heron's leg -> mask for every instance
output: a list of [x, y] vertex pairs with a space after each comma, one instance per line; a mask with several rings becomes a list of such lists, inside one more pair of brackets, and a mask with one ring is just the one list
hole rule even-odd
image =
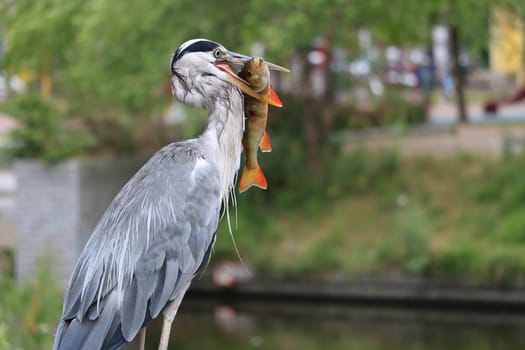
[[140, 338], [139, 349], [141, 350], [145, 350], [145, 346], [146, 332], [146, 327], [143, 327], [140, 332]]
[[167, 350], [168, 346], [169, 338], [171, 330], [171, 326], [185, 293], [189, 286], [189, 281], [185, 287], [184, 287], [182, 292], [177, 295], [165, 308], [163, 311], [164, 321], [163, 319], [163, 324], [159, 346], [158, 350]]
[[171, 326], [173, 321], [173, 319], [164, 318], [163, 323], [160, 341], [159, 345], [158, 350], [167, 350], [168, 348], [169, 338], [171, 330]]

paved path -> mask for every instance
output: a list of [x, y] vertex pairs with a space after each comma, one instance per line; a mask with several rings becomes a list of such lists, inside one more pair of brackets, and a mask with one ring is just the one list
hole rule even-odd
[[[525, 102], [500, 107], [497, 114], [489, 114], [485, 113], [481, 104], [479, 103], [472, 103], [467, 106], [467, 113], [469, 117], [469, 122], [475, 124], [493, 124], [525, 122]], [[449, 125], [457, 123], [457, 109], [456, 105], [450, 102], [442, 102], [433, 106], [432, 107], [429, 114], [429, 120], [430, 124], [439, 125]]]
[[421, 156], [425, 155], [448, 156], [461, 152], [474, 153], [490, 156], [498, 156], [507, 148], [517, 151], [521, 151], [525, 144], [525, 123], [521, 125], [479, 125], [473, 124], [438, 128], [430, 126], [405, 132], [391, 132], [379, 133], [366, 137], [357, 137], [350, 135], [346, 138], [345, 149], [350, 150], [362, 147], [369, 149], [380, 150], [396, 149], [404, 156]]
[[[4, 248], [13, 248], [16, 243], [14, 232], [14, 227], [13, 214], [15, 203], [16, 179], [11, 169], [7, 167], [0, 167], [0, 251]], [[12, 118], [0, 113], [0, 147], [5, 145], [7, 141], [7, 134], [16, 126], [16, 122]]]
[[10, 131], [16, 126], [16, 124], [15, 120], [5, 115], [0, 113], [0, 147], [4, 145], [7, 139], [7, 136]]
[[13, 172], [7, 168], [0, 168], [0, 250], [5, 247], [14, 247], [15, 243], [13, 214], [15, 203], [16, 181]]
[[522, 150], [525, 145], [525, 103], [501, 108], [497, 115], [488, 115], [483, 112], [481, 105], [477, 104], [468, 105], [469, 124], [463, 125], [457, 124], [457, 114], [455, 105], [448, 103], [443, 103], [435, 106], [431, 109], [428, 123], [422, 126], [412, 128], [406, 132], [387, 128], [363, 133], [353, 132], [345, 134], [344, 138], [347, 150], [363, 147], [370, 149], [398, 149], [403, 156], [424, 155], [450, 155], [460, 152], [476, 153], [484, 155], [496, 156], [501, 154], [509, 146], [512, 150]]

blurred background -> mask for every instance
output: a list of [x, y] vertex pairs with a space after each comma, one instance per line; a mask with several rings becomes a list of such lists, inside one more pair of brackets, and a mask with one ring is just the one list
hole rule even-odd
[[[271, 76], [273, 84], [285, 107], [270, 109], [268, 128], [274, 151], [258, 157], [269, 184], [268, 191], [253, 189], [237, 196], [238, 209], [231, 210], [233, 238], [223, 219], [211, 263], [189, 292], [173, 328], [171, 345], [176, 349], [477, 349], [516, 349], [525, 347], [525, 110], [525, 2], [517, 0], [397, 0], [200, 1], [94, 0], [3, 0], [0, 5], [0, 349], [50, 349], [61, 312], [63, 292], [75, 262], [98, 219], [116, 193], [153, 152], [169, 142], [195, 136], [203, 129], [207, 113], [178, 103], [171, 97], [169, 63], [175, 49], [189, 38], [204, 37], [218, 42], [234, 51], [261, 56], [292, 71]], [[155, 325], [147, 340], [154, 349], [157, 343]]]

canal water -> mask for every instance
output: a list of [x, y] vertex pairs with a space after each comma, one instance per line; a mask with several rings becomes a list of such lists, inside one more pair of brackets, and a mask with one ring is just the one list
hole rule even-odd
[[[243, 349], [302, 350], [391, 350], [395, 349], [410, 350], [514, 350], [525, 349], [525, 313], [521, 310], [459, 310], [449, 307], [445, 309], [398, 307], [389, 305], [321, 304], [285, 302], [241, 302], [229, 304], [203, 299], [186, 299], [173, 325], [170, 343], [171, 350], [239, 350]], [[157, 349], [161, 323], [157, 322], [148, 328], [147, 349]]]

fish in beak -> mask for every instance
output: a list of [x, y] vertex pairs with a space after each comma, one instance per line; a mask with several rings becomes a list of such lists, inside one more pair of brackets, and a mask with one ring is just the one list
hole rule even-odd
[[[227, 54], [219, 58], [215, 63], [216, 67], [227, 73], [228, 79], [229, 82], [237, 87], [244, 93], [260, 101], [280, 108], [282, 105], [273, 100], [268, 98], [267, 94], [262, 94], [253, 90], [246, 81], [237, 75], [230, 66], [230, 64], [241, 65], [245, 65], [243, 64], [252, 58], [232, 51], [228, 51]], [[272, 70], [284, 72], [289, 72], [289, 70], [285, 68], [269, 62], [266, 63], [269, 69]]]

